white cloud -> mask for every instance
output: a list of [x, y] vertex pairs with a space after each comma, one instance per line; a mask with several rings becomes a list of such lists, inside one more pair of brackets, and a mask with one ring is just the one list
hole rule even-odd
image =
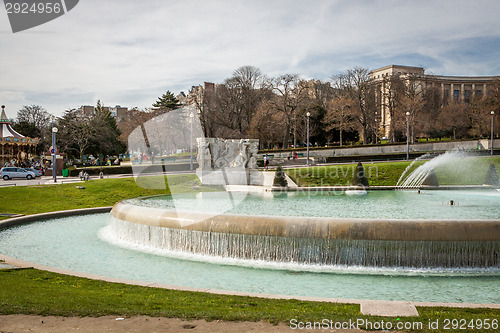
[[[500, 2], [480, 0], [473, 3], [462, 1], [313, 1], [213, 1], [109, 0], [105, 1], [83, 0], [68, 14], [42, 26], [12, 35], [6, 21], [0, 24], [1, 61], [0, 74], [0, 103], [8, 105], [8, 113], [11, 118], [23, 104], [39, 104], [60, 116], [65, 108], [94, 103], [99, 98], [108, 105], [119, 104], [129, 106], [148, 107], [167, 89], [177, 92], [207, 81], [219, 82], [230, 76], [233, 70], [242, 65], [254, 65], [270, 76], [288, 72], [323, 79], [356, 65], [372, 68], [393, 63], [424, 66], [437, 74], [490, 75], [500, 74], [500, 66], [497, 62], [499, 47], [486, 47], [489, 41], [500, 41], [500, 22], [495, 16], [500, 10]], [[479, 48], [486, 49], [484, 53], [471, 51], [471, 42]]]

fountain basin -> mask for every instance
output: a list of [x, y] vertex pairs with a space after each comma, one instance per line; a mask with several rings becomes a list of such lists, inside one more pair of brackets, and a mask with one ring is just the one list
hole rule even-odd
[[[498, 268], [488, 269], [461, 269], [439, 270], [357, 267], [314, 265], [292, 263], [286, 264], [268, 261], [246, 261], [244, 265], [236, 261], [217, 257], [147, 249], [125, 243], [110, 243], [108, 237], [110, 214], [98, 214], [61, 217], [67, 215], [84, 214], [80, 212], [68, 212], [72, 214], [57, 213], [18, 218], [9, 221], [8, 225], [13, 226], [0, 230], [0, 253], [19, 259], [53, 267], [55, 271], [66, 270], [88, 274], [138, 281], [149, 284], [157, 283], [197, 288], [251, 293], [330, 298], [335, 299], [367, 299], [432, 302], [483, 303], [500, 303], [498, 293], [491, 292], [498, 286], [500, 276]], [[0, 227], [8, 226], [5, 220]]]
[[324, 239], [367, 240], [418, 241], [499, 241], [500, 229], [500, 220], [448, 220], [345, 218], [247, 215], [225, 214], [215, 216], [205, 213], [184, 211], [180, 212], [174, 209], [163, 209], [147, 207], [139, 207], [126, 201], [115, 204], [110, 214], [116, 219], [141, 225], [214, 233], [224, 233], [248, 235]]
[[[440, 219], [344, 218], [317, 216], [290, 216], [232, 213], [215, 214], [210, 212], [196, 211], [197, 200], [183, 198], [183, 204], [192, 207], [190, 211], [158, 206], [158, 202], [152, 205], [135, 200], [124, 201], [116, 204], [111, 213], [113, 218], [108, 227], [111, 235], [120, 241], [134, 246], [222, 258], [333, 266], [337, 265], [375, 267], [446, 268], [500, 268], [500, 219]], [[309, 196], [300, 200], [306, 200], [308, 206], [314, 205], [315, 199]], [[323, 204], [324, 195], [317, 200]], [[271, 201], [263, 199], [264, 205]], [[259, 202], [253, 197], [250, 202]], [[331, 201], [339, 198], [326, 198]]]

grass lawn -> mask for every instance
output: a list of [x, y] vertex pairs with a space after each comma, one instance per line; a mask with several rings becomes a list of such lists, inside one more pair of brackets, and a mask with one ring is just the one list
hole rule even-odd
[[[0, 314], [24, 314], [70, 316], [96, 316], [113, 315], [126, 316], [141, 315], [213, 320], [254, 321], [264, 320], [273, 323], [283, 322], [288, 324], [292, 318], [301, 321], [320, 321], [326, 319], [338, 322], [361, 319], [396, 323], [400, 320], [407, 322], [421, 322], [426, 325], [439, 319], [441, 329], [434, 332], [454, 332], [443, 328], [444, 319], [464, 319], [468, 322], [486, 319], [500, 321], [500, 309], [490, 309], [419, 308], [420, 318], [379, 318], [360, 315], [359, 305], [312, 302], [293, 300], [275, 300], [240, 296], [220, 295], [142, 287], [93, 280], [31, 269], [0, 269]], [[7, 213], [29, 214], [86, 207], [109, 206], [120, 200], [132, 197], [159, 194], [168, 194], [173, 188], [177, 191], [216, 190], [221, 189], [201, 186], [195, 175], [179, 175], [168, 179], [168, 187], [162, 177], [148, 177], [143, 184], [156, 189], [147, 189], [137, 186], [133, 178], [121, 179], [93, 180], [82, 184], [70, 184], [0, 188], [0, 212]], [[400, 174], [395, 170], [404, 170], [408, 164], [404, 162], [395, 162], [391, 164], [380, 163], [377, 176], [370, 179], [379, 179], [380, 184], [390, 184]], [[304, 178], [308, 182], [316, 178], [316, 173], [325, 172], [323, 178], [334, 183], [343, 178], [335, 178], [330, 174], [334, 168], [342, 168], [346, 166], [330, 166], [332, 167], [309, 168], [310, 175]], [[431, 331], [425, 326], [414, 331]], [[495, 163], [499, 168], [500, 158], [495, 158]], [[85, 189], [75, 188], [83, 185]], [[484, 332], [496, 331], [491, 329]]]
[[[168, 181], [162, 176], [143, 177], [139, 180], [141, 187], [137, 185], [133, 178], [114, 178], [102, 180], [93, 180], [83, 183], [73, 183], [53, 185], [33, 186], [20, 186], [0, 188], [0, 213], [24, 214], [24, 215], [72, 209], [96, 207], [111, 206], [121, 200], [132, 197], [167, 194], [173, 189], [178, 193], [198, 190], [211, 191], [220, 187], [201, 186], [199, 179], [194, 175], [168, 175]], [[77, 189], [81, 185], [85, 189]]]
[[[474, 157], [461, 159], [456, 163], [450, 163], [446, 166], [439, 167], [435, 171], [439, 181], [440, 185], [482, 185], [490, 163], [494, 163], [497, 171], [500, 171], [500, 156], [493, 157]], [[340, 164], [338, 165], [324, 166], [294, 169], [287, 169], [286, 172], [299, 186], [341, 186], [350, 185], [351, 180], [356, 166], [355, 164]], [[364, 163], [365, 171], [371, 186], [395, 186], [405, 170], [411, 163], [407, 161], [399, 161], [395, 162]], [[425, 162], [419, 161], [414, 163], [409, 171], [409, 173]]]
[[[134, 286], [75, 277], [31, 269], [0, 270], [0, 314], [22, 314], [72, 316], [100, 316], [111, 315], [126, 316], [143, 315], [194, 319], [238, 321], [258, 321], [263, 320], [273, 323], [283, 322], [288, 324], [292, 318], [300, 321], [321, 322], [324, 318], [338, 322], [356, 321], [361, 318], [373, 322], [377, 321], [392, 322], [395, 328], [398, 321], [413, 322], [421, 322], [426, 325], [439, 319], [441, 329], [435, 332], [453, 332], [453, 330], [443, 330], [444, 319], [464, 319], [468, 323], [472, 320], [500, 320], [500, 309], [490, 309], [419, 308], [420, 317], [406, 318], [381, 318], [361, 315], [359, 305], [317, 302], [310, 302], [295, 300], [278, 300], [241, 296], [216, 295], [198, 292], [191, 292]], [[424, 326], [423, 331], [433, 331]], [[490, 329], [485, 332], [496, 331]]]

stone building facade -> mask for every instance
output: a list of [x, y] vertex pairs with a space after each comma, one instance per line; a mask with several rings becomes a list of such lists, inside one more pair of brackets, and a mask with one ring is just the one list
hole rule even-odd
[[455, 101], [468, 103], [475, 97], [480, 96], [484, 98], [490, 94], [493, 89], [495, 81], [500, 80], [500, 76], [478, 76], [474, 77], [466, 76], [451, 76], [433, 75], [425, 74], [424, 68], [398, 65], [391, 65], [373, 70], [369, 73], [371, 83], [376, 86], [375, 95], [378, 110], [380, 126], [385, 134], [385, 136], [389, 136], [389, 130], [391, 121], [388, 109], [387, 92], [389, 85], [389, 81], [392, 76], [399, 76], [403, 81], [412, 79], [418, 81], [422, 87], [432, 86], [436, 88], [440, 93], [443, 105]]

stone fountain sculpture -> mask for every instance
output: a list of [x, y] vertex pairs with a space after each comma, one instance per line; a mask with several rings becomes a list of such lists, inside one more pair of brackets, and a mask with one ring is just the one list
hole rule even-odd
[[196, 173], [203, 184], [212, 185], [262, 185], [262, 175], [257, 169], [257, 158], [259, 139], [242, 139], [238, 140], [234, 139], [206, 138], [197, 138], [198, 150], [197, 162], [199, 166]]

